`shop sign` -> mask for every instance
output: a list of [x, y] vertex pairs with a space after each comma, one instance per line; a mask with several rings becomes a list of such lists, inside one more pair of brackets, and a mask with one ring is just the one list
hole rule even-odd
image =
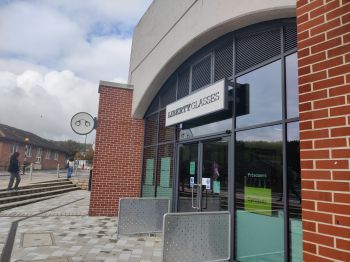
[[184, 122], [192, 119], [206, 115], [226, 109], [227, 109], [227, 83], [225, 79], [224, 79], [204, 89], [194, 93], [166, 106], [166, 126], [169, 126]]

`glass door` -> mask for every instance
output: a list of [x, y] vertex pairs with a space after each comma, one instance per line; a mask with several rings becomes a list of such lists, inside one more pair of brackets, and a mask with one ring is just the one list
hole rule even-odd
[[178, 180], [178, 212], [193, 212], [198, 211], [199, 206], [198, 197], [198, 183], [199, 179], [198, 164], [198, 142], [193, 144], [184, 144], [179, 146], [179, 151]]
[[223, 211], [228, 210], [228, 140], [221, 139], [214, 141], [206, 141], [201, 144], [202, 157], [201, 184], [201, 211]]
[[183, 144], [179, 146], [178, 187], [178, 195], [177, 208], [178, 212], [216, 211], [224, 210], [228, 210], [228, 199], [227, 195], [228, 191], [228, 139], [224, 138], [207, 141], [201, 141], [190, 144]]

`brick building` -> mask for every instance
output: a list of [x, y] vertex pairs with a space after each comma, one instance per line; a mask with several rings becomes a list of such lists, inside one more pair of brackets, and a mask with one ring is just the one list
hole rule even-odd
[[19, 160], [21, 165], [25, 164], [26, 165], [33, 164], [33, 168], [38, 169], [56, 169], [58, 164], [62, 167], [64, 167], [67, 156], [67, 152], [63, 149], [52, 142], [42, 138], [32, 133], [12, 127], [0, 123], [0, 170], [7, 171], [10, 156], [15, 152], [20, 152]]
[[100, 82], [99, 126], [97, 132], [90, 214], [115, 216], [118, 209], [118, 198], [125, 196], [170, 197], [173, 212], [193, 212], [227, 210], [232, 214], [232, 261], [350, 261], [350, 37], [350, 1], [346, 0], [218, 1], [183, 1], [155, 0], [135, 28], [129, 70], [129, 85]]

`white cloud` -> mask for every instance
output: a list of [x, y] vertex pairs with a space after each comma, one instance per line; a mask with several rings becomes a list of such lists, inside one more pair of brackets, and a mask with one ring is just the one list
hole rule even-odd
[[81, 28], [85, 28], [88, 32], [90, 26], [97, 23], [100, 23], [104, 25], [113, 24], [118, 26], [120, 30], [129, 30], [136, 24], [152, 1], [153, 0], [127, 0], [129, 1], [121, 0], [70, 0], [31, 0], [40, 6], [50, 7], [54, 9], [58, 9], [63, 13], [79, 24]]
[[128, 76], [129, 60], [131, 45], [131, 35], [133, 28], [152, 1], [148, 0], [32, 0], [18, 0], [0, 1], [0, 122], [36, 133], [49, 139], [73, 138], [81, 141], [81, 136], [75, 135], [70, 128], [69, 121], [73, 114], [80, 111], [85, 111], [97, 116], [98, 95], [97, 90], [99, 80], [113, 81], [125, 83]]
[[82, 31], [77, 25], [55, 10], [43, 7], [39, 8], [26, 2], [15, 3], [4, 7], [0, 9], [0, 33], [1, 39], [7, 39], [0, 42], [0, 53], [12, 55], [16, 57], [20, 56], [29, 59], [38, 59], [42, 61], [50, 62], [62, 56], [64, 56], [80, 48], [83, 43], [84, 36]]
[[0, 72], [0, 96], [2, 101], [0, 104], [0, 116], [1, 122], [22, 129], [33, 132], [46, 138], [59, 140], [71, 138], [82, 139], [74, 135], [70, 127], [70, 120], [73, 115], [80, 111], [86, 111], [95, 116], [97, 113], [97, 86], [85, 80], [78, 78], [70, 71], [54, 71], [44, 74], [33, 71], [26, 71], [22, 74], [18, 75], [8, 72]]
[[31, 62], [25, 60], [17, 59], [1, 59], [0, 57], [0, 71], [8, 71], [17, 74], [19, 74], [29, 69], [30, 69], [43, 73], [47, 72], [50, 70], [48, 68], [42, 65]]
[[128, 66], [130, 57], [131, 43], [131, 39], [101, 38], [94, 38], [89, 46], [81, 50], [62, 60], [61, 68], [69, 68], [75, 72], [80, 76], [92, 80], [103, 80], [110, 81], [115, 78], [123, 78], [125, 79], [128, 74]]

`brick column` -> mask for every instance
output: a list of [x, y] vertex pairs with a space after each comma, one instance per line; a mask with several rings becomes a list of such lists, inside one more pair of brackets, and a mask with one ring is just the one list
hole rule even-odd
[[350, 147], [350, 0], [297, 0], [299, 88], [300, 120], [301, 163], [302, 173], [302, 186], [303, 250], [304, 261], [350, 261], [350, 173], [349, 169]]
[[94, 153], [92, 188], [91, 194], [89, 215], [98, 216], [117, 216], [119, 200], [122, 197], [135, 197], [140, 195], [142, 154], [144, 133], [143, 120], [136, 120], [131, 117], [131, 110], [133, 90], [126, 85], [106, 82], [101, 82], [99, 90], [100, 96], [98, 118], [98, 127], [96, 133], [95, 155]]

